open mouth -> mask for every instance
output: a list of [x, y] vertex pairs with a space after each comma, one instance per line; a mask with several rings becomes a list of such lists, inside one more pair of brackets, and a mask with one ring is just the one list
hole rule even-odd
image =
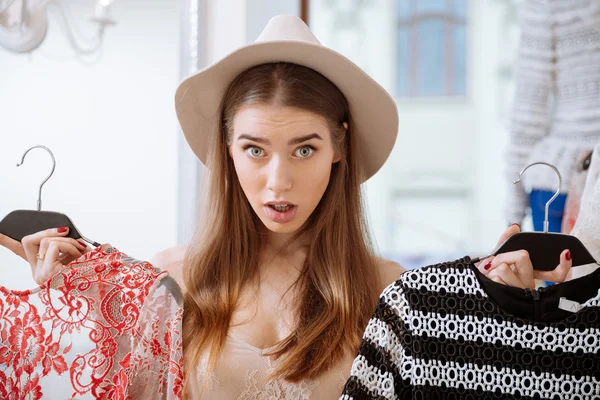
[[271, 207], [276, 211], [280, 212], [284, 212], [287, 211], [293, 207], [293, 205], [268, 205]]
[[267, 203], [265, 206], [265, 211], [267, 215], [273, 222], [280, 223], [286, 223], [291, 221], [295, 217], [297, 210], [298, 206], [290, 203], [279, 204]]

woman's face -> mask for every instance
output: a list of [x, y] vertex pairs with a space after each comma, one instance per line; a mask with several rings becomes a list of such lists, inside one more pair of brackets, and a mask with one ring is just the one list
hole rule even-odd
[[305, 223], [320, 201], [328, 185], [332, 166], [339, 158], [334, 151], [329, 128], [323, 118], [304, 110], [288, 107], [260, 105], [242, 107], [233, 118], [233, 138], [229, 150], [242, 188], [254, 211], [269, 230], [278, 233], [294, 233]]

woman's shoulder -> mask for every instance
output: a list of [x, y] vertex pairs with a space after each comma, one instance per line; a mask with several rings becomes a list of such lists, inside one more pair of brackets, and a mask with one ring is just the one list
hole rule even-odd
[[399, 279], [401, 274], [406, 271], [401, 265], [394, 261], [378, 257], [377, 257], [376, 261], [380, 277], [381, 285], [381, 292], [389, 285]]
[[185, 245], [179, 245], [165, 249], [156, 254], [149, 260], [152, 265], [156, 267], [167, 271], [172, 278], [177, 282], [182, 290], [185, 290], [183, 279], [183, 265], [189, 247]]

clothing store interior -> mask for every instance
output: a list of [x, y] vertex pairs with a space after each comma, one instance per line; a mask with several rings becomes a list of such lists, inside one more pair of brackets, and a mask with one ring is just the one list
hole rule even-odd
[[[69, 226], [69, 237], [83, 241], [93, 253], [95, 247], [149, 262], [158, 272], [185, 259], [189, 246], [202, 231], [201, 214], [207, 182], [207, 169], [188, 145], [177, 115], [175, 93], [182, 80], [256, 40], [274, 15], [293, 15], [305, 22], [320, 43], [352, 61], [393, 97], [398, 113], [397, 137], [385, 164], [361, 186], [370, 236], [377, 256], [401, 265], [411, 277], [425, 267], [455, 260], [486, 261], [504, 252], [525, 250], [538, 274], [529, 295], [538, 289], [574, 283], [585, 298], [562, 297], [558, 306], [565, 315], [599, 308], [600, 275], [594, 273], [600, 264], [600, 175], [600, 85], [600, 0], [0, 0], [0, 234], [18, 241], [41, 230]], [[60, 376], [56, 382], [67, 382], [78, 361], [74, 355], [52, 357], [68, 343], [48, 335], [43, 361], [20, 366], [6, 339], [28, 319], [49, 317], [39, 308], [35, 317], [16, 318], [25, 303], [38, 295], [42, 303], [63, 298], [40, 294], [60, 289], [62, 280], [39, 282], [32, 273], [31, 256], [21, 257], [11, 248], [0, 245], [0, 387], [0, 398], [47, 398], [8, 395], [27, 380], [18, 373]], [[567, 398], [578, 393], [590, 399], [600, 395], [600, 376], [582, 374], [591, 380], [551, 389]], [[586, 342], [587, 367], [600, 369], [600, 323], [589, 319], [581, 329], [593, 329], [596, 339]], [[361, 371], [355, 360], [344, 399], [363, 398], [357, 393], [381, 393], [361, 380]], [[563, 282], [552, 282], [549, 272], [565, 260], [572, 264]], [[507, 293], [482, 284], [483, 290], [499, 303]], [[84, 350], [88, 333], [81, 333], [71, 344]], [[69, 398], [77, 385], [65, 384], [65, 391], [52, 398]], [[508, 238], [501, 235], [516, 223], [521, 232]], [[52, 339], [60, 349], [50, 352]]]

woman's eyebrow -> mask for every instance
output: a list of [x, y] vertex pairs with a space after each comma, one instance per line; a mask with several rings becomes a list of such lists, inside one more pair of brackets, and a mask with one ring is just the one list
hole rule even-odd
[[264, 144], [269, 145], [271, 144], [270, 140], [264, 138], [256, 137], [246, 134], [242, 134], [236, 139], [238, 140], [245, 139], [250, 140], [255, 142]]
[[308, 135], [291, 139], [288, 143], [288, 145], [292, 145], [301, 143], [312, 139], [316, 139], [323, 140], [321, 136], [316, 133], [313, 133]]
[[[294, 138], [289, 141], [287, 145], [292, 145], [297, 144], [313, 139], [323, 140], [321, 136], [315, 132], [311, 134]], [[253, 136], [246, 134], [241, 134], [236, 140], [240, 140], [244, 139], [267, 145], [271, 144], [270, 140], [263, 138]]]

